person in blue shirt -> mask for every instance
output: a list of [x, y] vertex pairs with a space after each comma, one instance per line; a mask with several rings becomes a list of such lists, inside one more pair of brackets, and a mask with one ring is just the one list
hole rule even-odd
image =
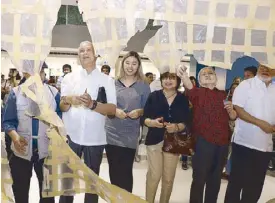
[[[33, 167], [35, 171], [38, 179], [40, 192], [40, 203], [54, 203], [54, 197], [48, 198], [42, 198], [41, 191], [42, 191], [43, 175], [43, 166], [44, 160], [48, 155], [49, 138], [47, 137], [46, 132], [49, 127], [46, 123], [42, 122], [37, 119], [26, 114], [27, 109], [31, 109], [38, 108], [37, 104], [27, 97], [22, 91], [22, 85], [19, 85], [11, 90], [7, 100], [3, 117], [3, 127], [6, 134], [6, 144], [13, 183], [12, 187], [16, 203], [29, 203], [29, 190]], [[44, 95], [51, 109], [57, 112], [60, 117], [61, 113], [59, 108], [60, 96], [57, 89], [44, 83]], [[45, 79], [45, 74], [44, 70], [48, 66], [44, 63], [41, 69], [40, 76], [43, 82]], [[22, 71], [27, 81], [30, 76], [30, 73]]]

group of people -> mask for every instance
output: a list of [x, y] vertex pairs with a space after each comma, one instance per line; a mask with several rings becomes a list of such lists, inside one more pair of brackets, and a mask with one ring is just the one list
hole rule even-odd
[[[133, 188], [133, 165], [138, 145], [141, 124], [149, 128], [145, 141], [147, 151], [148, 169], [146, 179], [146, 200], [150, 203], [155, 202], [156, 193], [160, 180], [162, 180], [160, 203], [168, 203], [172, 192], [178, 161], [180, 155], [162, 151], [165, 132], [174, 133], [183, 131], [189, 128], [196, 139], [195, 153], [192, 158], [193, 176], [190, 194], [190, 203], [216, 203], [218, 197], [223, 169], [227, 159], [230, 140], [230, 122], [235, 122], [234, 131], [232, 141], [231, 170], [225, 199], [225, 203], [256, 203], [260, 197], [272, 148], [272, 135], [275, 131], [275, 97], [275, 85], [271, 83], [271, 78], [275, 76], [274, 69], [260, 64], [256, 76], [231, 87], [229, 94], [216, 88], [218, 78], [213, 67], [205, 67], [198, 74], [198, 85], [190, 80], [185, 67], [178, 67], [177, 73], [166, 72], [162, 73], [159, 79], [161, 87], [157, 90], [151, 91], [143, 73], [141, 59], [138, 53], [131, 51], [123, 57], [118, 76], [114, 79], [107, 75], [111, 68], [106, 67], [99, 71], [96, 67], [96, 57], [93, 45], [90, 41], [81, 42], [78, 53], [82, 69], [66, 74], [60, 81], [60, 93], [56, 88], [44, 83], [45, 94], [51, 109], [57, 112], [62, 118], [66, 129], [69, 146], [79, 157], [83, 157], [85, 164], [98, 175], [105, 148], [109, 167], [110, 182], [115, 185], [132, 193]], [[46, 135], [48, 125], [23, 113], [36, 104], [23, 93], [20, 85], [11, 90], [6, 103], [3, 121], [3, 126], [7, 135], [6, 139], [12, 141], [7, 144], [7, 148], [13, 181], [13, 190], [16, 203], [27, 203], [33, 167], [38, 177], [40, 192], [40, 203], [53, 203], [55, 198], [43, 198], [41, 194], [43, 179], [42, 163], [47, 156], [49, 141]], [[85, 194], [85, 203], [98, 203], [98, 196], [94, 194]], [[68, 203], [73, 202], [73, 196], [60, 196], [60, 203]], [[23, 67], [23, 75], [27, 80], [31, 75]], [[42, 81], [46, 80], [43, 65], [40, 74]], [[184, 94], [178, 91], [182, 82], [185, 88]]]

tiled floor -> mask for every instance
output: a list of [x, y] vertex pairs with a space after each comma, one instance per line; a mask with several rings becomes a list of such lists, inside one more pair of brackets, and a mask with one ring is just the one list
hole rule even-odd
[[[192, 178], [192, 170], [190, 169], [186, 171], [181, 170], [179, 163], [178, 167], [174, 187], [171, 199], [170, 198], [170, 203], [188, 203], [190, 186]], [[145, 190], [145, 184], [147, 165], [146, 161], [142, 161], [141, 163], [135, 163], [134, 168], [134, 194], [144, 198]], [[275, 197], [275, 178], [273, 177], [267, 176], [261, 198], [259, 203], [265, 203], [269, 200]], [[39, 203], [38, 190], [38, 186], [35, 175], [33, 175], [30, 192], [30, 203]], [[108, 165], [105, 158], [101, 166], [101, 171], [100, 176], [109, 182], [108, 169]], [[218, 203], [223, 203], [227, 182], [222, 180], [222, 183], [218, 201]], [[82, 203], [85, 195], [81, 194], [75, 197], [75, 203]], [[157, 195], [157, 201], [159, 196], [159, 191]], [[100, 200], [101, 203], [106, 201]], [[58, 198], [56, 198], [56, 202], [58, 202]]]

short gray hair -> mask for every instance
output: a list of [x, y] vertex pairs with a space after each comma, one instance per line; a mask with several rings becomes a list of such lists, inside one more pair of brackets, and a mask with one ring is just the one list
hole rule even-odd
[[[216, 79], [218, 80], [216, 73], [214, 68], [210, 66], [208, 66], [203, 68], [199, 71], [198, 76], [198, 81], [201, 86], [200, 78], [201, 72], [206, 69], [210, 69], [213, 70], [214, 74], [215, 72]], [[215, 87], [217, 85], [217, 81], [216, 82]]]

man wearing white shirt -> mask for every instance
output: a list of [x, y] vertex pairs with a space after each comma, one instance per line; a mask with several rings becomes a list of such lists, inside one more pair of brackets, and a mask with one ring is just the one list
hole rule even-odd
[[56, 84], [56, 88], [60, 91], [61, 87], [61, 84], [64, 78], [67, 74], [72, 72], [72, 70], [71, 65], [67, 64], [64, 64], [62, 70], [63, 70], [63, 74], [65, 75], [58, 77], [58, 79]]
[[275, 84], [270, 83], [275, 75], [274, 72], [275, 70], [263, 65], [260, 65], [256, 77], [243, 81], [235, 90], [233, 97], [233, 104], [238, 116], [233, 137], [232, 152], [232, 168], [226, 193], [225, 203], [257, 203], [261, 195], [264, 182], [269, 161], [271, 157], [271, 152], [273, 148], [272, 135], [275, 131]]
[[[114, 115], [116, 111], [116, 92], [114, 82], [111, 78], [99, 71], [96, 67], [96, 58], [94, 48], [91, 42], [85, 41], [80, 44], [78, 53], [82, 69], [73, 73], [69, 73], [63, 80], [61, 86], [61, 100], [60, 107], [63, 112], [63, 120], [68, 135], [69, 145], [74, 152], [80, 157], [84, 156], [84, 163], [97, 174], [99, 174], [100, 165], [102, 160], [103, 152], [106, 143], [105, 120], [105, 116], [110, 115]], [[85, 203], [98, 203], [98, 196], [94, 194], [85, 194]], [[100, 102], [96, 101], [101, 88], [105, 89], [107, 101], [106, 102]], [[61, 196], [60, 203], [73, 203], [73, 196]]]

